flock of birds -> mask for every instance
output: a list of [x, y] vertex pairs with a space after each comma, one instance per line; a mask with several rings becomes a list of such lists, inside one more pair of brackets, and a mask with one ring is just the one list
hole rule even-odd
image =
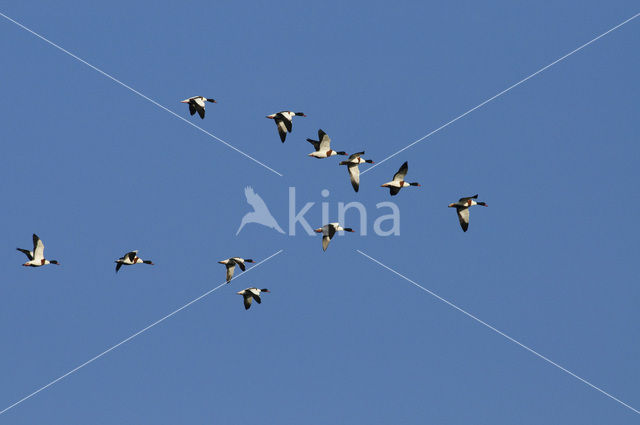
[[[25, 254], [29, 261], [25, 262], [22, 266], [33, 267], [39, 267], [50, 264], [59, 265], [58, 260], [49, 260], [44, 257], [44, 245], [42, 241], [37, 235], [33, 233], [33, 250], [18, 248], [16, 249]], [[322, 129], [318, 129], [318, 140], [306, 139], [314, 146], [315, 151], [307, 155], [315, 158], [322, 159], [337, 155], [346, 156], [347, 152], [331, 150], [331, 138]], [[474, 205], [487, 206], [486, 202], [477, 202], [478, 194], [473, 196], [460, 198], [457, 202], [452, 203], [447, 206], [456, 209], [462, 231], [467, 232], [469, 224], [469, 208]], [[281, 140], [285, 142], [287, 134], [292, 132], [293, 117], [298, 116], [307, 117], [303, 112], [282, 111], [265, 117], [274, 120]], [[348, 159], [338, 164], [347, 166], [352, 186], [356, 193], [359, 189], [359, 165], [363, 163], [374, 163], [369, 159], [363, 159], [364, 151], [351, 154]], [[408, 162], [404, 162], [390, 181], [380, 186], [389, 188], [391, 197], [397, 195], [402, 188], [421, 185], [416, 182], [406, 182], [405, 178], [408, 172]], [[322, 242], [323, 251], [326, 251], [331, 240], [337, 231], [355, 232], [350, 228], [344, 228], [337, 222], [327, 224], [314, 231], [323, 235]], [[197, 114], [204, 120], [206, 102], [217, 103], [214, 99], [206, 98], [202, 96], [194, 96], [180, 102], [189, 105], [189, 111], [191, 115]], [[246, 263], [254, 263], [254, 260], [236, 257], [218, 261], [226, 267], [226, 283], [230, 283], [233, 277], [237, 265], [242, 271], [246, 270]], [[116, 265], [115, 269], [116, 274], [123, 265], [128, 266], [139, 264], [154, 265], [152, 261], [140, 259], [136, 250], [128, 252], [115, 261]], [[250, 287], [236, 293], [242, 295], [245, 309], [250, 309], [253, 300], [261, 304], [260, 293], [270, 293], [269, 289]]]

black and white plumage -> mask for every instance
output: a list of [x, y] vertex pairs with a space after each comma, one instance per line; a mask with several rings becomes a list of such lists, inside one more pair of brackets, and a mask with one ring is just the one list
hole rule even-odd
[[254, 263], [254, 260], [250, 259], [245, 259], [238, 257], [234, 257], [224, 260], [218, 261], [218, 263], [226, 265], [226, 282], [228, 283], [232, 280], [234, 273], [236, 264], [237, 264], [244, 273], [246, 269], [245, 263]]
[[28, 257], [29, 261], [23, 264], [23, 266], [34, 267], [39, 267], [44, 265], [51, 264], [59, 265], [58, 260], [48, 260], [44, 258], [44, 245], [41, 239], [35, 234], [32, 235], [33, 245], [33, 251], [25, 250], [27, 249], [15, 248], [19, 251], [23, 253]]
[[397, 172], [394, 176], [392, 181], [381, 185], [381, 187], [387, 187], [390, 189], [390, 193], [393, 197], [398, 194], [401, 188], [405, 187], [414, 186], [420, 186], [420, 184], [416, 182], [408, 182], [404, 181], [406, 175], [408, 171], [408, 162], [404, 162]]
[[294, 116], [298, 116], [307, 117], [303, 112], [282, 111], [280, 112], [265, 116], [267, 117], [265, 118], [274, 119], [282, 142], [283, 144], [286, 139], [287, 132], [290, 133], [292, 132], [292, 120]]
[[337, 231], [355, 232], [350, 228], [345, 228], [341, 227], [339, 223], [330, 223], [320, 228], [313, 230], [317, 233], [323, 233], [322, 245], [323, 251], [326, 251], [331, 240]]
[[352, 154], [347, 161], [343, 161], [338, 165], [347, 165], [350, 177], [351, 183], [355, 191], [358, 192], [359, 188], [360, 173], [359, 168], [359, 164], [364, 163], [374, 163], [374, 161], [372, 160], [363, 159], [360, 157], [366, 153], [363, 151], [356, 153]]
[[152, 261], [148, 260], [143, 260], [137, 256], [138, 250], [133, 251], [129, 252], [124, 255], [119, 259], [115, 260], [116, 266], [115, 271], [118, 272], [123, 265], [131, 265], [145, 263], [143, 264], [154, 265]]
[[255, 300], [259, 305], [261, 302], [260, 294], [263, 292], [267, 293], [271, 292], [266, 288], [260, 289], [254, 287], [250, 287], [236, 293], [243, 296], [244, 306], [247, 311], [250, 308], [253, 300]]
[[460, 198], [458, 202], [449, 204], [448, 207], [456, 208], [457, 213], [459, 220], [460, 226], [465, 233], [468, 229], [469, 223], [469, 208], [474, 205], [489, 206], [484, 202], [477, 202], [478, 194], [470, 197], [466, 197]]
[[206, 98], [202, 96], [195, 96], [184, 100], [180, 103], [188, 103], [189, 107], [190, 114], [193, 115], [197, 112], [203, 120], [205, 116], [205, 102], [218, 103], [214, 99]]
[[330, 146], [331, 140], [329, 136], [321, 129], [318, 130], [318, 141], [311, 139], [307, 138], [306, 140], [312, 144], [316, 151], [307, 155], [313, 157], [320, 159], [325, 158], [336, 155], [347, 155], [347, 153], [343, 151], [338, 152], [331, 150]]

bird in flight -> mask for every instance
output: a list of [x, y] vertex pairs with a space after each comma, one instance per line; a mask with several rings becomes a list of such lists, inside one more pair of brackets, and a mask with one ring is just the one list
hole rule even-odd
[[374, 163], [374, 161], [369, 159], [363, 159], [360, 157], [366, 153], [363, 151], [350, 155], [348, 160], [340, 162], [339, 165], [347, 165], [349, 174], [352, 186], [357, 193], [359, 189], [360, 172], [359, 169], [359, 164], [364, 163]]
[[58, 260], [48, 260], [44, 258], [44, 245], [41, 239], [35, 234], [33, 234], [33, 251], [25, 250], [27, 249], [15, 248], [19, 251], [23, 253], [28, 257], [29, 261], [23, 264], [23, 266], [34, 267], [39, 267], [44, 265], [51, 264], [59, 265]]
[[391, 196], [394, 196], [398, 194], [401, 188], [405, 187], [414, 186], [420, 186], [420, 184], [416, 182], [409, 182], [403, 181], [408, 171], [408, 162], [404, 162], [396, 174], [394, 175], [393, 180], [380, 186], [383, 187], [388, 187], [390, 191]]
[[143, 260], [137, 256], [138, 250], [134, 250], [125, 254], [125, 255], [115, 261], [116, 265], [115, 271], [118, 272], [123, 265], [128, 265], [126, 266], [143, 263], [150, 265], [154, 265], [152, 261], [148, 260]]
[[253, 300], [255, 300], [259, 305], [261, 302], [260, 294], [263, 292], [267, 293], [271, 292], [266, 288], [260, 289], [254, 287], [250, 287], [236, 293], [243, 296], [244, 306], [247, 311], [250, 308]]
[[480, 205], [485, 207], [489, 206], [484, 202], [477, 202], [478, 194], [470, 197], [466, 197], [460, 198], [458, 202], [449, 204], [447, 207], [456, 208], [457, 213], [462, 230], [465, 232], [467, 231], [469, 224], [469, 207], [476, 205]]
[[226, 282], [229, 283], [233, 277], [236, 265], [238, 265], [243, 272], [246, 270], [245, 263], [254, 263], [254, 260], [250, 259], [245, 259], [238, 257], [234, 257], [224, 260], [218, 261], [218, 263], [226, 265]]
[[214, 99], [206, 98], [202, 96], [195, 96], [184, 100], [180, 103], [188, 103], [189, 107], [190, 114], [193, 115], [197, 112], [203, 120], [205, 116], [205, 102], [218, 103]]
[[265, 118], [274, 119], [282, 142], [283, 144], [286, 139], [287, 132], [292, 133], [292, 120], [294, 116], [299, 116], [305, 117], [307, 116], [302, 112], [282, 111], [280, 112], [265, 116], [267, 117]]

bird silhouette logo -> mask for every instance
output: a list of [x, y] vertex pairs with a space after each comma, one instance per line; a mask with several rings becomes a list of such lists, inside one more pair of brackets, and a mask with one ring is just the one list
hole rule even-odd
[[241, 223], [236, 233], [236, 237], [245, 225], [251, 223], [256, 223], [273, 229], [282, 234], [286, 233], [281, 228], [269, 210], [263, 199], [256, 193], [254, 192], [253, 187], [247, 186], [244, 191], [247, 202], [253, 207], [253, 211], [246, 214], [242, 218]]

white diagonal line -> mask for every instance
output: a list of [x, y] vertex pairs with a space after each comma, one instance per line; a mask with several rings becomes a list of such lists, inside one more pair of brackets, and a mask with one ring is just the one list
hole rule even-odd
[[363, 252], [356, 249], [357, 252], [412, 284], [474, 320], [519, 346], [552, 365], [582, 382], [601, 393], [631, 410], [637, 414], [640, 414], [640, 411], [629, 405], [612, 395], [598, 387], [536, 351], [508, 335], [463, 309], [419, 284]]
[[[0, 412], [1, 415], [56, 383], [86, 366], [122, 345], [169, 318], [203, 298], [214, 292], [227, 284], [227, 281], [208, 291], [158, 320], [128, 337], [73, 369], [57, 378], [2, 410]], [[253, 270], [259, 266], [284, 251], [280, 250], [260, 262], [259, 262], [252, 268], [234, 278], [234, 280]]]
[[631, 21], [640, 15], [640, 13], [638, 13], [608, 30], [547, 65], [507, 88], [453, 119], [411, 143], [403, 148], [392, 154], [363, 171], [360, 174], [364, 174], [370, 171], [379, 165], [418, 143], [452, 124], [462, 118], [471, 113], [523, 83], [579, 51]]
[[128, 85], [116, 78], [72, 53], [41, 35], [6, 15], [0, 12], [1, 16], [56, 48], [115, 82], [167, 112], [223, 144], [272, 172], [282, 177], [282, 174], [261, 162], [222, 139], [179, 115]]

